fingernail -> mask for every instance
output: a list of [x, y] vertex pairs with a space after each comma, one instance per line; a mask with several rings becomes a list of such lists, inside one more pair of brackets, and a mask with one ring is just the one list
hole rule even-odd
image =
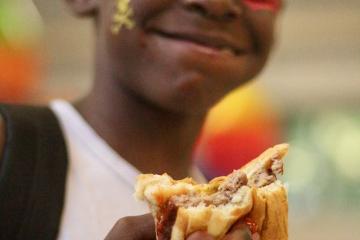
[[192, 234], [185, 240], [215, 240], [215, 238], [214, 237], [210, 235], [205, 232], [196, 232]]
[[252, 240], [251, 234], [245, 229], [236, 229], [232, 231], [229, 235], [231, 236], [230, 239], [243, 240]]
[[260, 237], [259, 233], [256, 233], [252, 234], [252, 240], [260, 240]]

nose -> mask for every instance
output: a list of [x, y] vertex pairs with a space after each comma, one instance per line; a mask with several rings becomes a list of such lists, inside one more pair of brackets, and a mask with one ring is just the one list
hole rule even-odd
[[238, 0], [183, 0], [183, 3], [186, 9], [197, 13], [209, 18], [213, 18], [219, 20], [225, 21], [234, 19], [241, 15], [243, 11], [242, 5], [240, 4]]

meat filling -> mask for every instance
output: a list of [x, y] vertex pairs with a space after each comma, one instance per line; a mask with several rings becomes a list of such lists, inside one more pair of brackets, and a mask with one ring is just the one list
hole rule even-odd
[[267, 168], [261, 168], [250, 177], [249, 180], [248, 185], [250, 186], [261, 187], [266, 186], [276, 181], [279, 175], [283, 174], [283, 160], [273, 158], [272, 161], [271, 165]]
[[284, 174], [283, 173], [283, 161], [278, 159], [274, 159], [271, 167], [272, 172], [276, 175], [276, 176]]
[[178, 195], [171, 197], [170, 199], [176, 206], [189, 207], [195, 207], [201, 205], [207, 206], [212, 205], [217, 206], [226, 204], [231, 202], [233, 196], [236, 191], [242, 186], [247, 185], [251, 187], [261, 187], [269, 185], [277, 180], [277, 176], [283, 173], [283, 164], [282, 160], [273, 158], [270, 166], [266, 168], [265, 167], [261, 168], [251, 175], [248, 179], [245, 173], [244, 173], [239, 170], [233, 172], [218, 188], [216, 192], [210, 195], [201, 196], [195, 193], [192, 194]]
[[188, 195], [179, 195], [171, 197], [171, 201], [178, 206], [189, 207], [195, 207], [201, 205], [207, 206], [212, 205], [217, 206], [226, 204], [230, 202], [234, 193], [242, 186], [247, 185], [247, 179], [246, 174], [238, 170], [232, 173], [229, 178], [228, 178], [219, 186], [218, 191], [210, 195], [205, 196], [201, 196], [196, 194]]

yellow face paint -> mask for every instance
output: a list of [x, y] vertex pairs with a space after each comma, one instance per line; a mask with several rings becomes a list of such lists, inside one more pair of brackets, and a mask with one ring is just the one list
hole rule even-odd
[[113, 34], [118, 34], [122, 28], [123, 27], [124, 27], [128, 29], [132, 29], [135, 25], [135, 23], [133, 19], [133, 10], [130, 6], [130, 0], [115, 0], [117, 1], [116, 6], [116, 12], [113, 17], [113, 24], [111, 28], [111, 30]]

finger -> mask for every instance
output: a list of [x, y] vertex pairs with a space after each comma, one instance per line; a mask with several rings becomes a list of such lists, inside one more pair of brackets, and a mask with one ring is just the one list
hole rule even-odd
[[251, 235], [246, 231], [238, 229], [239, 230], [235, 230], [225, 236], [223, 240], [252, 240]]
[[256, 233], [252, 235], [252, 240], [260, 240], [260, 235], [257, 233]]
[[246, 224], [240, 223], [238, 223], [233, 226], [229, 232], [224, 238], [223, 240], [252, 240], [252, 237], [250, 232]]
[[201, 231], [197, 232], [196, 232], [192, 234], [187, 238], [185, 239], [188, 240], [215, 240], [215, 238], [214, 237], [210, 235], [205, 232], [199, 232]]
[[156, 239], [155, 232], [155, 226], [153, 218], [151, 214], [144, 215], [131, 217], [127, 217], [119, 219], [105, 239], [108, 240], [146, 240], [151, 240]]
[[155, 224], [153, 216], [149, 213], [150, 214], [141, 215], [133, 218], [136, 218], [136, 220], [134, 223], [135, 227], [141, 231], [142, 233], [140, 240], [151, 239], [156, 239], [155, 232]]

